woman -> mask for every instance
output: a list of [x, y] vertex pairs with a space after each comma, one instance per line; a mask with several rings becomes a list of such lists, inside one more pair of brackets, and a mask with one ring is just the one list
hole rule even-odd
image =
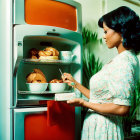
[[109, 49], [116, 47], [118, 51], [118, 55], [109, 63], [104, 66], [100, 71], [91, 77], [90, 82], [90, 90], [86, 88], [79, 83], [68, 73], [64, 73], [64, 77], [62, 77], [65, 83], [68, 83], [69, 87], [74, 82], [76, 88], [84, 95], [89, 98], [89, 102], [86, 101], [80, 98], [75, 99], [67, 101], [67, 103], [72, 105], [79, 106], [87, 107], [88, 109], [84, 122], [83, 126], [82, 135], [82, 140], [123, 140], [124, 138], [121, 121], [121, 116], [127, 115], [129, 112], [131, 104], [131, 97], [138, 77], [138, 73], [139, 65], [138, 60], [136, 56], [140, 51], [140, 20], [134, 11], [127, 7], [122, 6], [101, 17], [98, 22], [98, 25], [104, 29], [104, 38], [107, 45]]

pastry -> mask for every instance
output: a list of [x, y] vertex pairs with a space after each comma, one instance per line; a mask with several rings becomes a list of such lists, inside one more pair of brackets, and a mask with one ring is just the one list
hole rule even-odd
[[42, 71], [39, 69], [34, 69], [35, 74], [36, 73], [39, 73], [44, 77], [46, 78]]
[[33, 59], [44, 59], [42, 60], [46, 59], [53, 60], [58, 60], [59, 58], [58, 59], [59, 53], [60, 52], [56, 49], [52, 47], [47, 47], [43, 50], [38, 51], [37, 49], [33, 48], [31, 49], [29, 53], [30, 53], [30, 58]]
[[38, 52], [39, 57], [42, 56], [46, 56], [46, 53], [45, 55], [44, 50], [43, 52], [42, 50]]
[[39, 69], [34, 69], [34, 72], [32, 72], [26, 76], [26, 79], [27, 83], [47, 83], [46, 77], [45, 76], [41, 70]]
[[52, 47], [46, 47], [44, 50], [45, 52], [50, 51], [52, 52], [52, 56], [59, 56], [59, 51]]
[[31, 59], [38, 59], [37, 56], [33, 56], [35, 55], [31, 56]]
[[50, 83], [63, 83], [63, 82], [62, 78], [61, 80], [57, 79], [54, 79], [49, 82]]
[[38, 57], [38, 50], [36, 48], [31, 48], [33, 49], [30, 49], [29, 53], [31, 59], [33, 55], [34, 56]]
[[45, 56], [53, 56], [53, 52], [51, 51], [45, 51], [43, 52], [47, 55]]

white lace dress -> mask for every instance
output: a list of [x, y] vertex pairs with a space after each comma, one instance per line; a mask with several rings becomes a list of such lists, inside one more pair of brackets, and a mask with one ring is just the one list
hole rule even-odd
[[[117, 55], [111, 62], [107, 64], [97, 73], [93, 76], [91, 77], [90, 82], [90, 98], [89, 102], [102, 104], [105, 103], [112, 103], [120, 105], [130, 106], [131, 104], [131, 98], [134, 88], [138, 74], [139, 65], [138, 60], [135, 54], [131, 51], [127, 50]], [[122, 127], [121, 118], [120, 116], [110, 115], [102, 115], [90, 109], [89, 109], [86, 115], [83, 126], [82, 133], [82, 140], [122, 140], [124, 139]]]

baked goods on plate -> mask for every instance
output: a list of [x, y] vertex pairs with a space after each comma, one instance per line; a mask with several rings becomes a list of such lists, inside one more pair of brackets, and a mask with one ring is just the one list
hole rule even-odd
[[58, 60], [59, 58], [59, 51], [56, 49], [52, 47], [47, 47], [43, 50], [38, 50], [34, 48], [32, 48], [29, 52], [29, 57], [32, 59], [49, 60]]

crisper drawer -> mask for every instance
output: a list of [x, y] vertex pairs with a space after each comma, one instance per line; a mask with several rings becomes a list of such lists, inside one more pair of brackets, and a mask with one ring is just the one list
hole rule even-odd
[[[37, 123], [36, 124], [32, 124], [29, 129], [33, 128], [38, 130], [39, 133], [40, 131], [42, 126], [41, 126], [42, 123], [44, 123], [46, 115], [48, 114], [46, 114], [47, 110], [47, 107], [44, 107], [40, 108], [28, 108], [18, 109], [14, 109], [14, 140], [29, 140], [27, 139], [26, 138], [26, 134], [28, 131], [28, 123], [31, 124], [32, 122], [30, 121], [29, 123], [28, 120], [28, 119], [32, 118], [33, 122], [34, 120], [34, 119], [38, 118], [37, 121]], [[40, 126], [38, 125], [39, 124], [40, 124]], [[27, 137], [29, 137], [28, 135]], [[43, 132], [42, 133], [43, 135]], [[32, 136], [32, 133], [31, 134]]]
[[65, 1], [67, 0], [14, 0], [14, 24], [23, 24], [40, 25], [53, 26], [68, 29], [74, 31], [80, 31], [81, 29], [81, 6], [79, 3], [69, 0]]
[[[50, 107], [34, 108], [14, 109], [14, 140], [74, 140], [75, 134], [75, 113], [74, 108], [71, 107], [66, 104], [66, 107], [63, 102], [56, 107], [58, 104], [57, 102], [50, 102]], [[61, 107], [61, 109], [57, 109], [60, 107]], [[64, 121], [64, 117], [66, 117], [65, 119]], [[54, 111], [57, 110], [58, 112]], [[53, 105], [53, 109], [52, 107]]]

